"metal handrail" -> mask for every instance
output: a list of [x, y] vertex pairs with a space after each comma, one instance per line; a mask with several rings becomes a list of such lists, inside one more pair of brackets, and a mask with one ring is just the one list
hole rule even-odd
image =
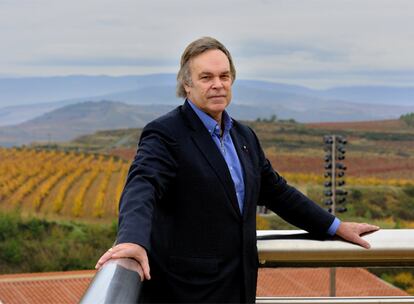
[[371, 234], [365, 235], [363, 238], [370, 243], [371, 247], [369, 250], [363, 248], [357, 245], [345, 242], [338, 238], [333, 238], [325, 240], [320, 240], [316, 239], [306, 232], [299, 230], [286, 230], [258, 231], [258, 245], [259, 257], [261, 264], [270, 264], [274, 266], [305, 267], [336, 266], [414, 266], [414, 230], [410, 229], [383, 229]]
[[371, 304], [375, 303], [388, 304], [414, 304], [414, 297], [404, 297], [400, 296], [398, 297], [333, 297], [269, 297], [260, 297], [256, 298], [256, 303], [259, 304]]
[[138, 272], [138, 262], [132, 259], [126, 258], [119, 259], [113, 259], [106, 262], [96, 274], [79, 303], [82, 304], [107, 304], [120, 303], [129, 304], [138, 303], [141, 285], [141, 278]]
[[[345, 242], [337, 238], [325, 240], [320, 240], [301, 230], [281, 230], [257, 231], [258, 239], [257, 245], [261, 264], [265, 266], [304, 267], [335, 266], [414, 266], [414, 230], [404, 229], [384, 229], [363, 237], [371, 244], [371, 249], [367, 250], [359, 246]], [[139, 297], [141, 282], [138, 270], [138, 263], [131, 259], [116, 259], [106, 262], [97, 273], [80, 302], [81, 304], [98, 303], [137, 303]], [[258, 297], [256, 303], [289, 303], [293, 304], [312, 303], [331, 303], [335, 304], [362, 303], [414, 303], [414, 297], [389, 297], [313, 298], [291, 297]]]

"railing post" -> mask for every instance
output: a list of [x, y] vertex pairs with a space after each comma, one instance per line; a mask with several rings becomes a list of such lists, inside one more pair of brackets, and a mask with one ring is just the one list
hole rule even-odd
[[330, 297], [336, 297], [336, 267], [332, 267], [328, 270], [330, 270]]
[[137, 303], [140, 295], [141, 279], [138, 270], [138, 263], [132, 259], [123, 258], [121, 259], [112, 259], [105, 263], [97, 273], [80, 301], [80, 304], [104, 304], [121, 303], [128, 304]]

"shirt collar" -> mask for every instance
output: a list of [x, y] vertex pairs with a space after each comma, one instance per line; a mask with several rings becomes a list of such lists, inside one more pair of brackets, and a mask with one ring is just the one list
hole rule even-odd
[[[217, 134], [216, 135], [220, 136], [220, 127], [216, 121], [210, 116], [203, 111], [198, 108], [190, 99], [187, 99], [187, 100], [194, 111], [212, 136], [215, 132]], [[228, 133], [232, 127], [233, 123], [232, 119], [231, 118], [225, 110], [222, 114], [222, 118], [224, 125], [224, 134]]]

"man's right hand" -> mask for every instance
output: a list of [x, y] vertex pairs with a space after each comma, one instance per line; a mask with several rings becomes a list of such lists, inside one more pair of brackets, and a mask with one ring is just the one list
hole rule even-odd
[[99, 269], [106, 262], [110, 259], [123, 258], [133, 258], [138, 262], [141, 267], [138, 271], [141, 277], [141, 280], [151, 280], [148, 258], [145, 248], [137, 244], [131, 243], [121, 243], [111, 248], [105, 253], [101, 257], [94, 268]]

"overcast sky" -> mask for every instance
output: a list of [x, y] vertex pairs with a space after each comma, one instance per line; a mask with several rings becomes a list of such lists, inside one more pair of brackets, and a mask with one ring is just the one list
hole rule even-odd
[[96, 75], [100, 74], [117, 75], [177, 72], [180, 54], [188, 43], [201, 36], [213, 36], [223, 42], [233, 54], [239, 78], [250, 79], [262, 79], [304, 85], [317, 88], [345, 85], [384, 84], [389, 85], [414, 86], [414, 1], [408, 0], [236, 0], [183, 1], [179, 0], [117, 0], [0, 0], [0, 77], [85, 74]]

